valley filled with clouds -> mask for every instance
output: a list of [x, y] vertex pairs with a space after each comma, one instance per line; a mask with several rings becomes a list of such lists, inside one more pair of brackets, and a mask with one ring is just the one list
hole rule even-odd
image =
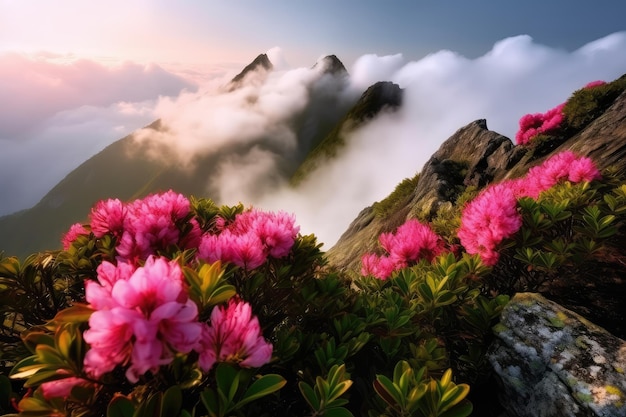
[[[322, 242], [332, 245], [360, 210], [387, 195], [401, 179], [413, 176], [440, 145], [458, 129], [477, 119], [486, 119], [489, 128], [513, 139], [520, 119], [526, 113], [543, 112], [566, 100], [572, 92], [593, 80], [610, 81], [626, 73], [626, 32], [618, 32], [591, 42], [572, 52], [546, 46], [525, 35], [501, 39], [484, 55], [471, 59], [450, 50], [442, 50], [413, 61], [400, 54], [381, 56], [370, 54], [359, 57], [347, 69], [350, 77], [342, 81], [321, 77], [313, 68], [289, 66], [289, 51], [273, 48], [269, 55], [276, 68], [263, 80], [253, 81], [230, 93], [223, 88], [238, 71], [220, 70], [208, 77], [189, 77], [194, 71], [126, 62], [108, 66], [96, 61], [53, 55], [0, 54], [0, 99], [5, 105], [0, 113], [0, 169], [1, 215], [30, 207], [74, 168], [113, 142], [160, 118], [169, 129], [158, 135], [138, 131], [135, 139], [156, 141], [170, 150], [158, 155], [178, 164], [193, 164], [192, 154], [216, 152], [235, 143], [256, 143], [246, 155], [220, 161], [212, 178], [207, 178], [207, 188], [218, 195], [205, 195], [227, 205], [241, 202], [267, 209], [294, 212], [303, 232], [316, 234]], [[316, 89], [318, 97], [327, 95], [351, 102], [376, 81], [392, 81], [404, 89], [403, 105], [396, 112], [385, 112], [349, 135], [347, 147], [294, 190], [280, 172], [281, 163], [298, 151], [296, 133], [291, 130], [290, 118], [311, 103], [311, 89]]]

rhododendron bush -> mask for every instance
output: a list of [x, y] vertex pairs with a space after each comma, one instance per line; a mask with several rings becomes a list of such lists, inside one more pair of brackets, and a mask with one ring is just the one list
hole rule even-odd
[[[315, 237], [301, 235], [293, 214], [215, 205], [211, 200], [190, 199], [171, 190], [129, 202], [112, 199], [96, 203], [86, 224], [73, 224], [62, 238], [63, 250], [34, 255], [23, 262], [11, 257], [0, 260], [1, 294], [5, 301], [22, 295], [23, 310], [3, 308], [3, 333], [12, 343], [3, 343], [2, 359], [14, 361], [10, 375], [14, 382], [6, 391], [16, 390], [1, 403], [2, 411], [13, 409], [21, 415], [175, 416], [204, 415], [351, 415], [362, 407], [363, 394], [348, 391], [353, 381], [364, 381], [373, 395], [377, 391], [379, 400], [369, 400], [368, 407], [376, 414], [392, 408], [384, 391], [375, 390], [370, 369], [385, 373], [390, 365], [405, 357], [410, 346], [418, 348], [424, 336], [412, 329], [403, 342], [394, 331], [389, 333], [384, 304], [368, 303], [366, 293], [356, 292], [347, 279], [327, 269]], [[398, 267], [407, 266], [423, 255], [433, 260], [442, 246], [428, 229], [418, 224], [410, 224], [385, 240]], [[426, 409], [455, 410], [461, 415], [469, 415], [468, 386], [449, 381], [443, 386], [448, 392], [445, 405], [423, 401], [412, 404]], [[434, 367], [425, 358], [406, 366], [421, 372], [415, 388], [429, 391], [431, 380], [443, 377], [440, 371], [451, 366], [440, 359]], [[423, 238], [421, 246], [412, 245], [407, 237], [416, 232]], [[425, 350], [441, 352], [432, 335]], [[417, 323], [400, 321], [393, 326], [412, 327]], [[365, 361], [371, 362], [371, 368], [356, 368]], [[376, 353], [382, 345], [384, 354]]]
[[[519, 129], [515, 137], [517, 145], [527, 145], [539, 137], [544, 136], [553, 136], [558, 134], [563, 131], [575, 129], [580, 129], [584, 125], [578, 119], [580, 110], [574, 108], [579, 100], [579, 95], [589, 95], [601, 97], [605, 101], [610, 100], [613, 94], [605, 94], [608, 92], [603, 88], [597, 88], [609, 85], [606, 82], [600, 80], [587, 83], [582, 89], [574, 93], [570, 99], [543, 113], [526, 114], [519, 119]], [[615, 90], [623, 90], [622, 83], [619, 79], [612, 83]], [[598, 103], [594, 103], [584, 110], [593, 115], [595, 109], [592, 107], [598, 107]], [[606, 103], [602, 103], [600, 106], [603, 111], [606, 107]]]
[[128, 202], [112, 199], [96, 202], [86, 222], [73, 225], [62, 238], [63, 250], [35, 254], [22, 261], [12, 257], [0, 258], [0, 366], [0, 412], [23, 416], [324, 416], [468, 416], [473, 412], [473, 392], [489, 391], [490, 370], [486, 356], [493, 335], [491, 330], [511, 295], [518, 291], [540, 291], [545, 283], [603, 265], [626, 265], [624, 255], [615, 249], [623, 242], [626, 220], [626, 184], [610, 172], [601, 174], [591, 159], [566, 151], [554, 155], [529, 170], [524, 176], [493, 184], [450, 208], [452, 228], [436, 227], [437, 221], [411, 219], [378, 237], [379, 250], [362, 255], [361, 275], [331, 268], [313, 235], [303, 236], [292, 214], [234, 206], [217, 206], [211, 200], [188, 198], [171, 190]]

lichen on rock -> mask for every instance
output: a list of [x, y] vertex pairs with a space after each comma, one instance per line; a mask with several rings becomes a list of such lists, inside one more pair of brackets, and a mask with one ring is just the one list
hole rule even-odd
[[614, 336], [575, 313], [537, 294], [531, 293], [520, 293], [515, 296], [503, 311], [500, 322], [494, 329], [497, 338], [490, 353], [490, 361], [503, 389], [502, 404], [511, 416], [626, 416], [626, 376], [623, 371], [626, 367], [626, 342]]

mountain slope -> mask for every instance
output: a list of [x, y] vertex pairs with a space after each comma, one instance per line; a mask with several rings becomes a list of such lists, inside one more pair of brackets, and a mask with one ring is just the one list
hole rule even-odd
[[[61, 237], [73, 223], [86, 221], [91, 207], [99, 200], [113, 198], [128, 201], [151, 193], [173, 189], [180, 193], [216, 199], [217, 191], [208, 180], [214, 177], [219, 163], [229, 158], [248, 156], [259, 150], [273, 155], [279, 171], [278, 177], [264, 179], [268, 185], [290, 178], [309, 154], [312, 148], [324, 140], [340, 121], [345, 122], [355, 115], [361, 116], [361, 112], [354, 109], [367, 107], [370, 118], [384, 106], [372, 107], [340, 93], [340, 87], [348, 82], [348, 74], [340, 60], [333, 55], [322, 59], [313, 67], [318, 73], [308, 89], [308, 105], [288, 120], [288, 128], [295, 134], [297, 143], [296, 149], [289, 149], [262, 135], [246, 142], [234, 142], [225, 144], [216, 152], [195, 155], [192, 168], [176, 162], [156, 160], [150, 157], [155, 151], [155, 144], [150, 141], [136, 141], [132, 134], [115, 142], [82, 164], [68, 175], [51, 190], [33, 208], [0, 218], [0, 250], [7, 255], [16, 255], [22, 257], [34, 252], [59, 248]], [[265, 82], [273, 67], [266, 55], [261, 54], [228, 84], [228, 95], [251, 80], [254, 85]], [[143, 136], [150, 138], [152, 130], [157, 135], [168, 130], [167, 126], [159, 120], [144, 129]], [[170, 155], [170, 149], [157, 149], [162, 156]]]

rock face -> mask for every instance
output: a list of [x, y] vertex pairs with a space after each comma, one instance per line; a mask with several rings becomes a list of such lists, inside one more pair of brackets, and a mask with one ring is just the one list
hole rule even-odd
[[626, 416], [626, 342], [614, 336], [575, 313], [536, 294], [530, 293], [520, 293], [515, 296], [503, 311], [500, 323], [494, 328], [497, 338], [492, 348], [489, 359], [501, 383], [502, 391], [500, 400], [510, 416], [521, 417], [575, 416]]
[[417, 212], [433, 216], [440, 205], [454, 201], [467, 185], [483, 186], [497, 177], [503, 177], [514, 162], [517, 155], [514, 151], [514, 146], [510, 139], [488, 129], [485, 120], [477, 120], [460, 129], [442, 144], [440, 148], [425, 164], [420, 174], [417, 185], [411, 195], [395, 208], [391, 216], [385, 217], [376, 216], [372, 207], [364, 209], [332, 248], [327, 253], [330, 262], [340, 270], [359, 271], [361, 254], [375, 249], [379, 233], [391, 231]]
[[539, 164], [555, 153], [569, 149], [592, 158], [600, 170], [611, 167], [623, 175], [626, 171], [626, 92], [623, 92], [606, 111], [578, 133], [554, 145], [537, 149], [515, 146], [510, 139], [488, 129], [486, 120], [477, 120], [460, 129], [448, 139], [423, 167], [413, 193], [394, 209], [394, 213], [386, 218], [376, 218], [371, 207], [363, 210], [328, 253], [330, 263], [342, 270], [359, 271], [360, 256], [376, 246], [376, 241], [380, 233], [391, 231], [408, 218], [418, 214], [432, 215], [441, 204], [454, 201], [461, 190], [468, 186], [482, 187], [491, 182], [522, 176], [533, 166]]

